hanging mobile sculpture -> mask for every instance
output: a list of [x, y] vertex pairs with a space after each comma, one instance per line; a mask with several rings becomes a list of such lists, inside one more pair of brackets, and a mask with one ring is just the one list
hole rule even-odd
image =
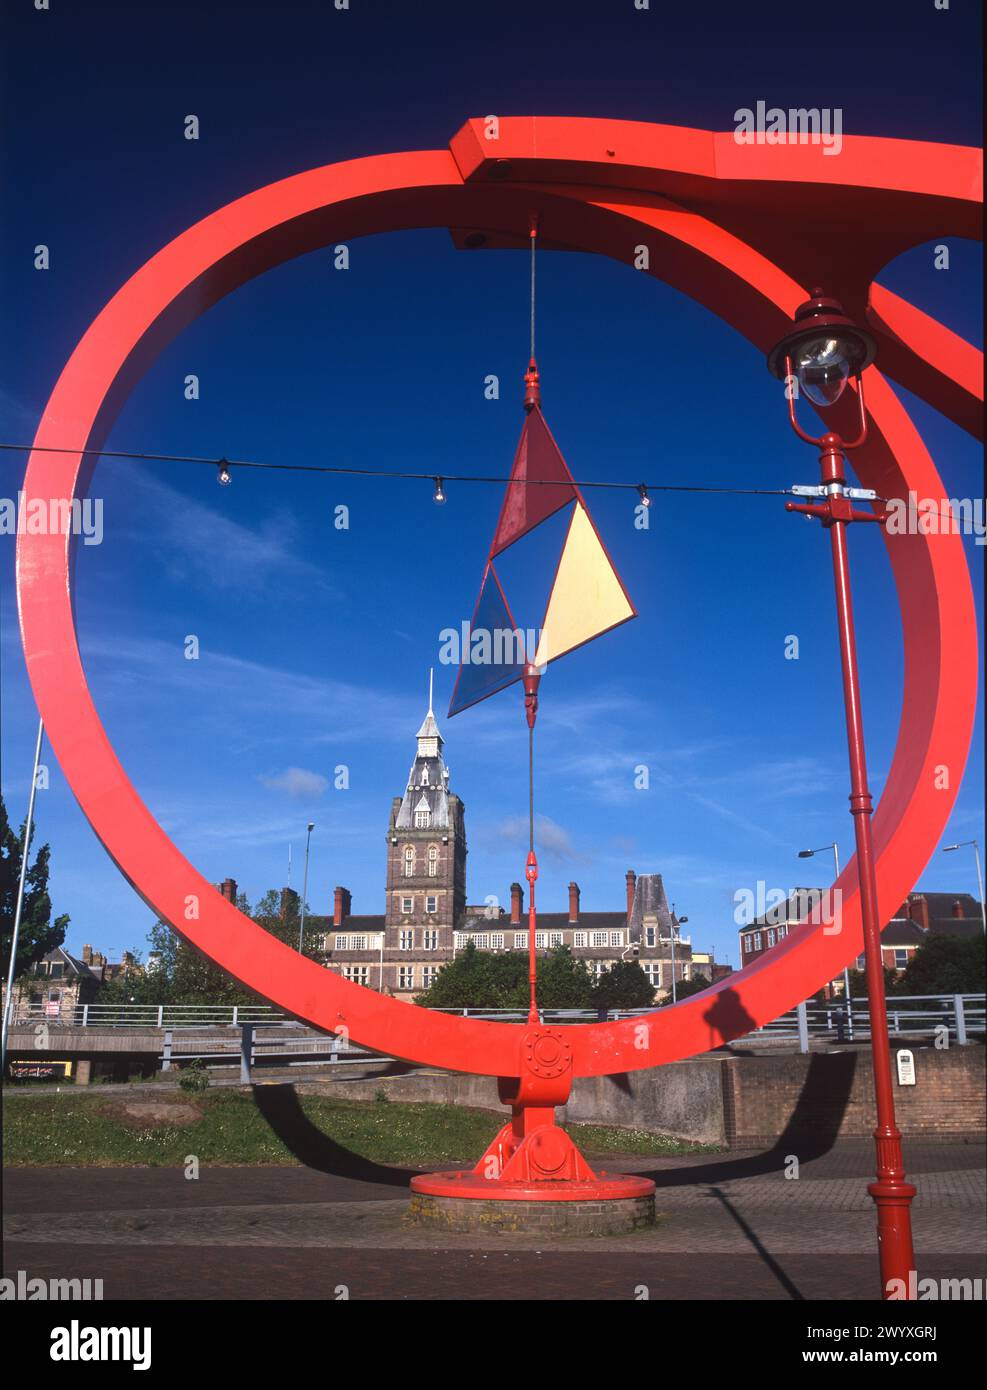
[[[540, 678], [548, 664], [636, 616], [635, 609], [593, 523], [583, 495], [574, 480], [542, 414], [539, 376], [535, 353], [535, 280], [537, 221], [530, 218], [531, 273], [531, 355], [525, 381], [524, 406], [526, 417], [481, 583], [449, 709], [450, 717], [519, 681], [523, 682], [525, 710], [529, 734], [529, 850], [524, 874], [528, 884], [529, 1023], [539, 1022], [536, 994], [536, 918], [535, 883], [539, 874], [534, 839], [534, 738]], [[518, 627], [494, 562], [524, 537], [568, 507], [569, 515], [565, 538], [540, 625], [533, 634]], [[483, 660], [474, 660], [474, 636], [479, 636]]]

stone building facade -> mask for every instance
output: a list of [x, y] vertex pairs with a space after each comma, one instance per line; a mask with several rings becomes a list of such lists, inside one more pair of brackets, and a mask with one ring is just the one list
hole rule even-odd
[[80, 1007], [97, 1001], [100, 985], [123, 974], [140, 969], [131, 953], [126, 951], [119, 962], [110, 962], [104, 954], [93, 950], [92, 945], [84, 945], [79, 959], [60, 946], [49, 952], [25, 975], [15, 980], [12, 1013], [14, 1019], [47, 1019], [70, 1022], [76, 1019]]
[[[320, 933], [324, 964], [354, 982], [406, 1000], [427, 988], [440, 969], [471, 941], [481, 950], [506, 951], [529, 949], [523, 887], [517, 882], [511, 885], [509, 911], [495, 897], [478, 906], [467, 903], [465, 805], [451, 789], [443, 754], [444, 742], [430, 707], [416, 736], [417, 746], [404, 793], [393, 799], [386, 836], [385, 912], [380, 915], [353, 914], [350, 890], [336, 887], [332, 917], [310, 918], [310, 925]], [[543, 951], [565, 944], [598, 975], [620, 960], [637, 960], [651, 980], [659, 999], [671, 990], [673, 967], [676, 981], [688, 980], [698, 967], [707, 978], [718, 979], [723, 971], [706, 952], [697, 968], [690, 938], [682, 934], [678, 919], [669, 906], [660, 873], [638, 876], [630, 869], [625, 876], [623, 905], [614, 911], [582, 911], [578, 883], [569, 883], [567, 912], [538, 912], [536, 950]]]

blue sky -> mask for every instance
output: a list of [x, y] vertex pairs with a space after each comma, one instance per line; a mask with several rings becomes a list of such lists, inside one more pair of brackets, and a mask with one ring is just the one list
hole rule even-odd
[[[443, 146], [466, 117], [490, 112], [601, 115], [728, 129], [739, 105], [842, 105], [846, 132], [979, 143], [978, 5], [874, 2], [855, 9], [852, 40], [810, 11], [702, 10], [577, 3], [485, 7], [297, 4], [242, 23], [232, 5], [101, 3], [8, 15], [2, 47], [6, 116], [0, 439], [27, 440], [65, 358], [100, 306], [146, 258], [191, 222], [247, 190], [306, 167], [383, 150]], [[305, 822], [315, 820], [308, 901], [324, 912], [337, 882], [352, 888], [355, 911], [382, 911], [387, 814], [407, 775], [441, 631], [470, 616], [502, 490], [451, 483], [446, 507], [433, 506], [428, 484], [239, 471], [223, 490], [209, 468], [104, 460], [92, 488], [104, 500], [105, 542], [79, 551], [77, 609], [82, 650], [99, 710], [136, 787], [186, 855], [212, 880], [235, 876], [252, 900], [284, 882], [289, 841], [299, 887]], [[545, 676], [539, 729], [540, 903], [559, 910], [575, 877], [588, 910], [622, 905], [624, 870], [660, 871], [696, 942], [737, 964], [733, 893], [760, 880], [782, 889], [817, 878], [794, 858], [799, 847], [852, 842], [829, 559], [825, 536], [769, 498], [657, 496], [648, 533], [635, 530], [628, 497], [593, 491], [589, 506], [641, 616], [561, 663]], [[521, 428], [520, 381], [527, 355], [527, 264], [512, 253], [457, 254], [443, 231], [355, 240], [346, 273], [321, 251], [269, 272], [210, 310], [160, 356], [123, 409], [107, 447], [455, 474], [505, 474]], [[576, 477], [774, 487], [815, 480], [815, 458], [787, 429], [778, 390], [753, 347], [677, 292], [599, 257], [544, 254], [539, 266], [539, 350], [546, 416]], [[446, 721], [454, 669], [438, 667], [436, 704], [454, 788], [467, 803], [470, 901], [506, 892], [524, 868], [525, 737], [517, 689]], [[112, 951], [143, 944], [150, 916], [97, 844], [56, 767], [38, 805], [39, 834], [51, 843], [54, 910], [72, 915], [68, 944]], [[872, 785], [879, 794], [894, 749], [901, 692], [900, 623], [881, 538], [860, 527], [851, 538]], [[11, 539], [0, 538], [3, 789], [15, 821], [24, 814], [36, 716], [18, 652]], [[945, 274], [921, 247], [886, 269], [880, 280], [980, 344], [977, 248], [956, 242]], [[906, 396], [952, 496], [981, 496], [980, 451], [961, 431]], [[982, 724], [945, 842], [982, 834]], [[971, 858], [936, 855], [920, 880], [929, 889], [976, 891]], [[24, 458], [0, 454], [0, 495], [15, 493]], [[52, 246], [52, 270], [31, 268], [36, 243]], [[982, 550], [967, 541], [980, 606]], [[181, 138], [186, 113], [200, 116], [200, 141]], [[483, 399], [487, 373], [501, 377], [500, 401]], [[184, 400], [186, 374], [200, 376], [201, 399]], [[634, 790], [634, 767], [650, 766], [650, 790]], [[800, 661], [783, 660], [789, 633], [800, 636]], [[350, 507], [350, 530], [334, 529], [333, 508]], [[199, 637], [200, 660], [184, 660], [186, 635]], [[349, 789], [333, 789], [336, 765], [349, 767]]]

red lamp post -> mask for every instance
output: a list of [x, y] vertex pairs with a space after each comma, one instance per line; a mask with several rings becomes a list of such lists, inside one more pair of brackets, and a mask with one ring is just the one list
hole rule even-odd
[[[875, 499], [874, 491], [846, 486], [845, 450], [862, 445], [868, 435], [862, 372], [874, 359], [876, 348], [873, 338], [847, 318], [839, 302], [814, 289], [812, 298], [796, 310], [793, 329], [769, 353], [768, 370], [785, 381], [790, 423], [800, 439], [819, 447], [821, 485], [793, 489], [799, 494], [821, 498], [818, 503], [787, 503], [787, 509], [818, 518], [830, 533], [841, 655], [851, 785], [850, 806], [854, 824], [870, 1015], [877, 1118], [875, 1133], [877, 1180], [867, 1187], [877, 1207], [879, 1253], [883, 1298], [890, 1297], [892, 1280], [901, 1280], [896, 1295], [908, 1297], [914, 1265], [910, 1207], [916, 1188], [905, 1180], [900, 1131], [896, 1127], [880, 936], [881, 931], [871, 824], [872, 797], [868, 786], [846, 529], [854, 521], [883, 523], [883, 514], [854, 508], [854, 499]], [[850, 443], [831, 431], [815, 439], [798, 426], [795, 401], [800, 388], [818, 407], [832, 406], [841, 396], [851, 374], [855, 377], [859, 416], [859, 435]]]

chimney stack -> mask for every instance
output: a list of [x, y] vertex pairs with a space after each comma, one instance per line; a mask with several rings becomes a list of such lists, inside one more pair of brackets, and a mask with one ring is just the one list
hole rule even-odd
[[952, 906], [952, 916], [955, 918], [964, 918], [964, 910], [962, 902], [959, 900], [955, 900]]
[[578, 884], [574, 882], [569, 882], [569, 924], [577, 924], [579, 920], [579, 912], [580, 890]]
[[280, 915], [282, 922], [287, 919], [293, 906], [297, 910], [299, 902], [299, 895], [292, 889], [288, 887], [284, 887], [281, 891], [280, 908]]
[[927, 933], [929, 929], [929, 911], [928, 902], [925, 896], [921, 894], [910, 895], [909, 907], [911, 918]]
[[93, 947], [89, 944], [83, 945], [82, 954], [82, 962], [88, 965], [92, 963], [93, 959]]
[[523, 902], [523, 889], [520, 883], [514, 881], [511, 885], [511, 925], [518, 925], [522, 922]]
[[237, 884], [235, 880], [231, 878], [227, 878], [220, 884], [220, 890], [222, 897], [231, 903], [235, 904], [237, 895]]
[[351, 913], [351, 893], [346, 887], [336, 886], [334, 892], [333, 926], [339, 928]]
[[626, 883], [626, 899], [628, 924], [632, 915], [634, 903], [636, 882], [636, 872], [630, 868], [625, 875]]

